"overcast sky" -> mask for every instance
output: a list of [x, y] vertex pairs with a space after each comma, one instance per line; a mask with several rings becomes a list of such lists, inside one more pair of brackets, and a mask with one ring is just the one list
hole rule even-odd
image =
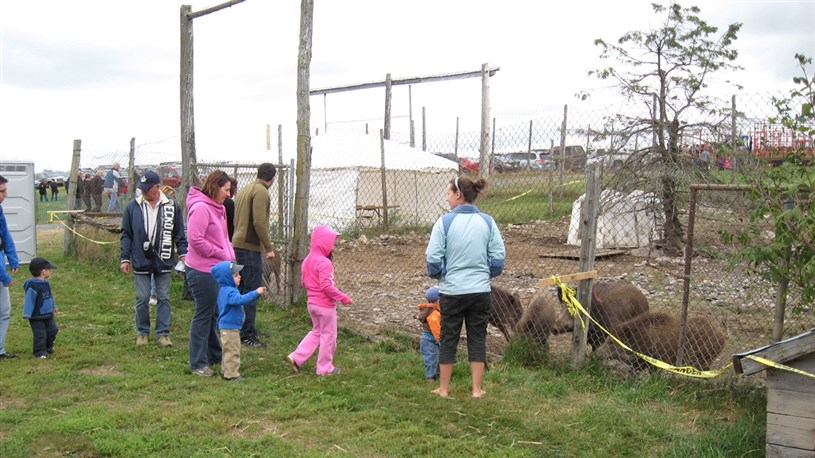
[[[157, 161], [179, 159], [179, 13], [181, 4], [191, 4], [194, 12], [223, 2], [213, 1], [141, 0], [27, 0], [0, 2], [0, 160], [34, 160], [36, 169], [69, 169], [73, 139], [82, 139], [83, 157], [102, 156], [113, 151], [126, 152], [133, 136], [140, 152]], [[492, 116], [508, 116], [562, 110], [563, 104], [577, 104], [574, 93], [599, 86], [585, 74], [599, 65], [594, 39], [615, 40], [627, 31], [656, 29], [660, 23], [646, 0], [547, 2], [535, 0], [415, 0], [408, 2], [372, 0], [315, 0], [311, 89], [383, 80], [388, 72], [395, 78], [479, 70], [483, 62], [501, 69], [491, 81]], [[200, 160], [257, 161], [265, 150], [265, 124], [284, 125], [284, 147], [294, 149], [300, 1], [247, 0], [239, 5], [194, 20], [196, 146]], [[735, 45], [743, 71], [731, 76], [749, 92], [789, 90], [798, 71], [793, 57], [796, 52], [815, 56], [815, 1], [715, 1], [682, 2], [701, 7], [701, 18], [723, 30], [733, 21], [744, 24]], [[430, 119], [454, 129], [455, 117], [477, 130], [480, 99], [479, 79], [416, 85], [411, 90], [415, 120], [425, 105]], [[329, 130], [353, 120], [370, 119], [371, 130], [381, 128], [384, 90], [378, 89], [327, 96]], [[312, 97], [312, 128], [324, 128], [323, 96]], [[407, 88], [394, 90], [394, 116], [408, 115]]]

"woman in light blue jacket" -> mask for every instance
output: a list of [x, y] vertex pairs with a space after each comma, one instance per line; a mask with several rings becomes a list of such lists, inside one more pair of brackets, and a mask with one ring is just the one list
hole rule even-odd
[[492, 311], [490, 279], [502, 273], [505, 259], [505, 247], [498, 226], [490, 216], [481, 212], [473, 203], [483, 192], [488, 183], [483, 177], [476, 180], [463, 176], [451, 179], [447, 186], [447, 199], [452, 211], [442, 216], [434, 225], [426, 252], [428, 276], [439, 280], [442, 328], [439, 357], [440, 387], [432, 391], [443, 397], [447, 396], [462, 325], [466, 325], [468, 353], [472, 377], [472, 397], [479, 398], [483, 396], [482, 379], [486, 364], [486, 329]]

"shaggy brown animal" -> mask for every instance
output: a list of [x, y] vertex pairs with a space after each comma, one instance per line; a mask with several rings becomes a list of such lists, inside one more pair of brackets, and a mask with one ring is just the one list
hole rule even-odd
[[557, 303], [557, 299], [551, 294], [545, 293], [534, 297], [515, 326], [513, 338], [527, 337], [536, 344], [542, 347], [546, 345], [550, 334], [559, 332], [562, 330], [555, 327], [558, 320], [558, 315], [563, 312]]
[[[679, 318], [664, 312], [649, 311], [614, 327], [612, 331], [615, 336], [634, 350], [670, 364], [675, 364], [678, 353], [680, 326]], [[723, 348], [725, 340], [725, 334], [704, 316], [688, 317], [683, 365], [689, 365], [698, 369], [707, 370]], [[612, 340], [608, 340], [597, 350], [598, 354], [610, 359], [624, 362], [638, 370], [646, 369], [650, 370], [654, 367], [642, 360], [632, 353], [624, 349]]]
[[518, 293], [512, 293], [500, 287], [492, 286], [491, 290], [492, 308], [492, 312], [489, 323], [498, 328], [504, 336], [508, 342], [512, 337], [513, 328], [523, 314], [523, 310]]
[[[600, 282], [593, 285], [592, 302], [589, 313], [598, 323], [608, 330], [621, 323], [637, 316], [649, 310], [648, 300], [642, 292], [628, 280], [620, 280], [613, 282]], [[606, 341], [607, 335], [592, 322], [584, 317], [584, 321], [588, 321], [587, 343], [595, 350]], [[573, 332], [574, 319], [564, 310], [558, 317], [555, 329], [559, 329], [565, 332]]]

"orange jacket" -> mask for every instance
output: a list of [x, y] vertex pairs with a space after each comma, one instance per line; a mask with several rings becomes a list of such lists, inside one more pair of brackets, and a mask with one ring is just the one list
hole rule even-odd
[[438, 301], [435, 302], [423, 303], [418, 306], [419, 312], [417, 317], [422, 324], [423, 331], [430, 331], [438, 342], [440, 340], [441, 324], [441, 315]]

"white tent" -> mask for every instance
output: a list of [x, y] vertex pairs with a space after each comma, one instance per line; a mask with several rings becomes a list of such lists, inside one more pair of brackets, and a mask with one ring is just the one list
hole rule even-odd
[[[602, 190], [600, 198], [600, 208], [597, 224], [597, 235], [596, 248], [633, 248], [646, 246], [652, 241], [660, 238], [659, 232], [665, 219], [660, 211], [660, 200], [656, 195], [639, 190], [634, 191], [627, 195], [613, 190]], [[574, 202], [571, 217], [567, 241], [567, 245], [581, 245], [581, 224], [585, 193]]]
[[[379, 135], [331, 134], [312, 137], [312, 164], [309, 201], [309, 227], [319, 224], [328, 225], [340, 232], [355, 225], [380, 224], [384, 209], [383, 192], [382, 156]], [[385, 140], [385, 176], [389, 224], [398, 226], [423, 225], [431, 224], [442, 214], [449, 210], [445, 195], [445, 188], [448, 182], [458, 172], [458, 164], [435, 155], [391, 141]]]

